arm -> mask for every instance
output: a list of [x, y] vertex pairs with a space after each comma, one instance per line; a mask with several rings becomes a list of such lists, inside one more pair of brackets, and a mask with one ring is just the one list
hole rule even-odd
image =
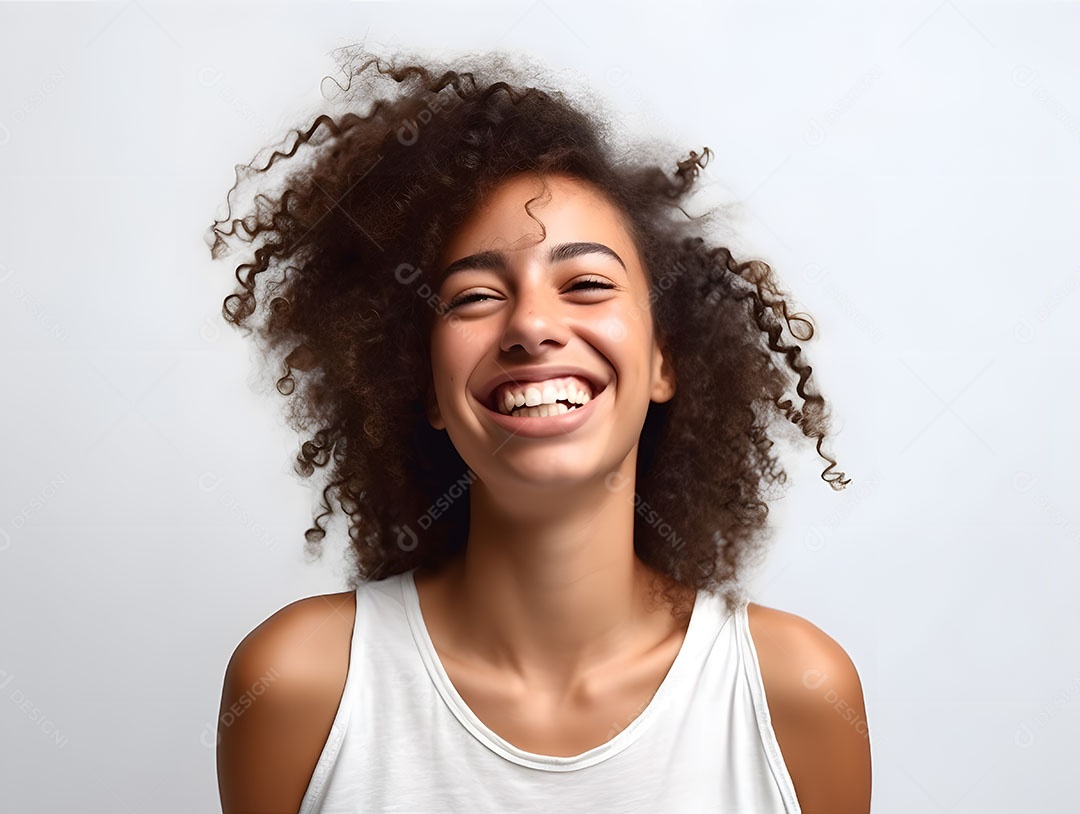
[[750, 603], [748, 610], [751, 631], [757, 651], [773, 727], [804, 814], [869, 814], [871, 795], [871, 752], [861, 680], [852, 661], [840, 645], [811, 623], [795, 615]]
[[285, 607], [258, 626], [237, 647], [226, 670], [218, 726], [217, 771], [223, 814], [296, 814], [330, 730], [345, 685], [355, 604], [352, 592], [307, 598]]

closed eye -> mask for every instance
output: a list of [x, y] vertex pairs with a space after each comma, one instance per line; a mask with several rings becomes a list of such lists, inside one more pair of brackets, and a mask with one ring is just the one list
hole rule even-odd
[[572, 286], [571, 290], [577, 289], [581, 286], [585, 286], [592, 288], [612, 289], [616, 286], [601, 280], [595, 279], [588, 279], [579, 282]]
[[[448, 308], [452, 309], [465, 304], [490, 299], [491, 295], [480, 293], [473, 293], [460, 296], [456, 298], [449, 304]], [[605, 281], [598, 279], [588, 279], [577, 282], [573, 285], [570, 290], [574, 290], [584, 287], [587, 289], [614, 289], [615, 286]]]

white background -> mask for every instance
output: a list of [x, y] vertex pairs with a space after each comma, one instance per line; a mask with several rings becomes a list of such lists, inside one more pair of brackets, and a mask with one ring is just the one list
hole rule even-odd
[[835, 494], [817, 477], [822, 463], [808, 444], [792, 465], [792, 490], [774, 506], [775, 546], [756, 578], [756, 601], [801, 615], [839, 641], [862, 676], [874, 752], [874, 812], [1073, 812], [1080, 790], [1075, 764], [1080, 705], [1079, 503], [1075, 470], [1080, 247], [1080, 11], [1075, 3], [729, 4], [674, 2], [607, 5], [542, 0], [532, 4], [270, 4], [222, 9], [139, 4], [0, 5], [0, 325], [4, 374], [0, 513], [0, 810], [15, 812], [198, 812], [218, 809], [213, 743], [223, 672], [234, 647], [260, 621], [295, 598], [344, 589], [340, 537], [317, 566], [305, 564], [302, 549], [316, 495], [289, 472], [296, 444], [278, 414], [283, 400], [254, 392], [248, 346], [219, 316], [233, 266], [211, 262], [203, 236], [241, 164], [318, 105], [320, 79], [335, 70], [330, 50], [366, 37], [370, 46], [524, 49], [551, 66], [580, 74], [627, 112], [628, 121], [716, 154], [704, 177], [717, 198], [739, 202], [739, 250], [769, 262], [819, 327], [806, 351], [837, 418], [831, 449], [855, 483]]

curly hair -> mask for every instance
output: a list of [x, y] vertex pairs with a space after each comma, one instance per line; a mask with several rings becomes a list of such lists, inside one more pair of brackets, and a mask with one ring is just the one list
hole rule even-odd
[[[324, 106], [306, 128], [293, 128], [260, 168], [238, 164], [226, 215], [214, 221], [207, 236], [215, 260], [228, 251], [231, 237], [250, 245], [234, 274], [239, 285], [223, 302], [222, 316], [258, 344], [278, 392], [287, 399], [286, 421], [302, 437], [294, 468], [304, 479], [324, 470], [321, 511], [305, 534], [308, 557], [320, 557], [326, 519], [335, 520], [337, 504], [348, 521], [349, 587], [416, 568], [435, 570], [467, 542], [469, 484], [475, 479], [446, 434], [431, 427], [424, 408], [431, 376], [430, 331], [435, 319], [450, 318], [429, 283], [442, 246], [489, 191], [514, 173], [562, 174], [593, 185], [624, 214], [648, 277], [655, 336], [671, 363], [679, 389], [669, 402], [650, 403], [640, 438], [634, 493], [636, 556], [679, 586], [722, 593], [731, 607], [743, 598], [739, 575], [763, 555], [769, 499], [787, 476], [773, 447], [780, 433], [815, 439], [817, 452], [828, 464], [820, 476], [837, 491], [850, 482], [821, 448], [830, 426], [824, 399], [810, 385], [811, 370], [799, 345], [815, 334], [811, 316], [793, 311], [766, 262], [737, 262], [730, 251], [702, 238], [717, 208], [693, 218], [683, 208], [712, 152], [708, 147], [675, 161], [669, 144], [642, 136], [620, 148], [603, 101], [586, 89], [576, 104], [522, 57], [494, 51], [447, 64], [400, 54], [384, 60], [351, 46], [338, 51], [346, 83], [335, 82], [338, 112]], [[240, 217], [233, 217], [233, 196], [257, 176], [261, 183]]]

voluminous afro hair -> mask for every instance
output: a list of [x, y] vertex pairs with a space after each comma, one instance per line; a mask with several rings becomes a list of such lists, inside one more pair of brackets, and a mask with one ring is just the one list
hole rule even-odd
[[[642, 561], [682, 586], [723, 592], [730, 606], [743, 599], [740, 573], [764, 554], [768, 497], [787, 476], [773, 447], [778, 434], [816, 439], [816, 451], [828, 464], [820, 476], [836, 490], [850, 482], [821, 448], [829, 427], [824, 399], [809, 386], [811, 370], [798, 347], [815, 333], [810, 316], [793, 312], [767, 264], [756, 260], [738, 262], [727, 248], [707, 244], [701, 233], [713, 212], [690, 218], [683, 207], [711, 153], [708, 147], [673, 160], [671, 146], [649, 138], [619, 145], [602, 101], [585, 90], [578, 105], [548, 83], [540, 68], [496, 51], [450, 64], [398, 55], [388, 62], [351, 47], [340, 51], [345, 82], [332, 82], [335, 98], [306, 127], [292, 130], [261, 167], [241, 165], [227, 197], [228, 213], [211, 227], [212, 256], [219, 259], [236, 239], [250, 246], [235, 273], [239, 285], [223, 303], [223, 317], [253, 338], [273, 371], [268, 379], [287, 400], [286, 419], [302, 438], [295, 469], [303, 478], [324, 471], [321, 510], [306, 533], [308, 555], [320, 556], [326, 517], [347, 516], [352, 587], [414, 568], [436, 568], [466, 545], [469, 486], [474, 478], [445, 433], [431, 428], [424, 408], [431, 376], [429, 338], [434, 319], [450, 318], [429, 283], [442, 246], [487, 192], [513, 173], [565, 174], [595, 185], [625, 214], [648, 276], [654, 331], [674, 370], [678, 391], [668, 403], [651, 403], [641, 435], [635, 490], [635, 551]], [[258, 187], [240, 216], [233, 215], [234, 198], [255, 182]]]

